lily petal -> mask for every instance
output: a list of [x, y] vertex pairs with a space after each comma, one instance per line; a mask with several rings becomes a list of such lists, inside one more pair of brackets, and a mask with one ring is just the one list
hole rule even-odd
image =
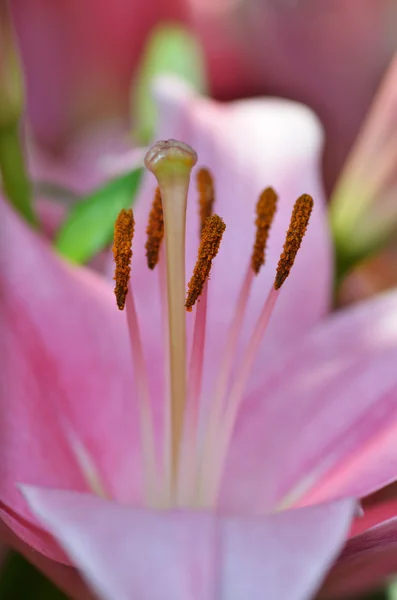
[[353, 523], [350, 536], [354, 537], [372, 528], [397, 516], [397, 500], [392, 499], [386, 502], [381, 502], [369, 505], [366, 505], [365, 499], [361, 504], [363, 512]]
[[261, 388], [245, 400], [236, 429], [223, 491], [223, 500], [229, 506], [252, 506], [254, 497], [258, 511], [299, 504], [303, 505], [345, 496], [363, 497], [397, 478], [397, 448], [395, 441], [397, 426], [397, 291], [394, 291], [335, 315], [303, 339], [297, 352], [266, 380]]
[[[47, 244], [25, 226], [1, 199], [2, 249], [0, 266], [2, 330], [2, 404], [0, 482], [0, 501], [29, 523], [33, 518], [14, 483], [21, 482], [88, 491], [95, 478], [101, 481], [106, 493], [119, 499], [139, 499], [140, 481], [140, 442], [129, 345], [124, 316], [117, 311], [110, 285], [88, 270], [73, 267], [57, 258]], [[22, 524], [21, 529], [26, 531], [25, 540], [44, 552], [42, 541], [34, 541], [31, 531]], [[13, 523], [5, 512], [1, 515], [12, 528]]]
[[34, 550], [17, 536], [5, 525], [0, 520], [0, 538], [11, 547], [20, 553], [55, 583], [63, 592], [67, 593], [69, 598], [73, 598], [73, 600], [94, 600], [94, 598], [81, 578], [78, 573], [74, 568], [60, 564], [46, 557], [42, 554]]
[[347, 500], [337, 503], [290, 511], [272, 517], [258, 518], [221, 517], [208, 512], [154, 511], [123, 506], [90, 495], [29, 487], [24, 486], [23, 491], [32, 509], [43, 523], [60, 542], [101, 599], [106, 600], [129, 600], [135, 596], [146, 600], [183, 600], [188, 597], [197, 600], [244, 600], [248, 597], [252, 600], [259, 600], [265, 597], [303, 600], [312, 596], [341, 545], [348, 529], [355, 505], [353, 501]]
[[396, 517], [368, 530], [360, 535], [353, 538], [349, 541], [337, 562], [329, 574], [319, 595], [320, 599], [326, 599], [350, 597], [351, 595], [369, 591], [397, 572], [397, 517]]

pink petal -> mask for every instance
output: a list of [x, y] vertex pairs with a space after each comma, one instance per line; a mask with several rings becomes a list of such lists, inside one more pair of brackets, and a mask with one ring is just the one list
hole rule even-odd
[[352, 537], [356, 536], [371, 528], [397, 516], [397, 500], [390, 500], [386, 502], [380, 502], [373, 505], [367, 506], [365, 499], [362, 503], [363, 514], [358, 517], [352, 524], [350, 535]]
[[[129, 170], [143, 164], [142, 158], [135, 149], [131, 150], [130, 141], [124, 126], [122, 129], [119, 123], [98, 126], [94, 131], [88, 131], [74, 140], [73, 144], [69, 144], [67, 152], [63, 153], [61, 157], [55, 157], [44, 152], [38, 146], [31, 142], [28, 147], [29, 153], [29, 168], [37, 188], [40, 183], [42, 188], [58, 186], [62, 190], [76, 195], [76, 199], [81, 195], [85, 195], [104, 183], [109, 177], [107, 163], [111, 157], [123, 155], [128, 151], [130, 158]], [[115, 169], [112, 176], [118, 176]]]
[[230, 599], [239, 600], [261, 600], [265, 597], [274, 598], [304, 599], [312, 596], [343, 542], [354, 508], [354, 502], [347, 500], [338, 503], [291, 511], [274, 516], [261, 518], [221, 517], [207, 512], [165, 511], [159, 512], [123, 506], [89, 495], [28, 487], [24, 486], [23, 490], [33, 510], [45, 526], [55, 535], [101, 599], [182, 600], [189, 598], [196, 600]]
[[[120, 499], [139, 499], [140, 483], [140, 440], [129, 344], [124, 317], [116, 308], [111, 286], [87, 270], [72, 267], [55, 256], [50, 248], [23, 224], [4, 202], [0, 201], [2, 231], [1, 294], [2, 330], [2, 405], [0, 483], [0, 501], [28, 522], [33, 519], [15, 484], [19, 482], [87, 491], [87, 483], [75, 455], [84, 451], [90, 458], [100, 477], [107, 493]], [[42, 544], [22, 523], [21, 529], [26, 531], [25, 539], [43, 551]], [[8, 524], [13, 527], [5, 513]]]
[[259, 510], [268, 510], [277, 505], [306, 504], [346, 496], [362, 497], [397, 478], [397, 446], [395, 442], [397, 428], [397, 293], [394, 291], [335, 315], [302, 340], [297, 351], [268, 378], [260, 389], [247, 398], [241, 412], [234, 438], [222, 499], [229, 506], [251, 506], [254, 502]]
[[28, 560], [44, 573], [48, 577], [63, 591], [71, 598], [75, 600], [93, 600], [93, 596], [88, 589], [75, 569], [71, 567], [66, 566], [47, 558], [27, 545], [0, 521], [0, 538], [6, 542], [10, 546], [22, 554]]
[[[279, 351], [301, 336], [328, 311], [331, 280], [330, 240], [324, 210], [324, 197], [320, 181], [319, 163], [322, 145], [322, 133], [316, 117], [304, 106], [282, 100], [264, 99], [225, 104], [221, 104], [196, 96], [179, 82], [169, 78], [161, 78], [156, 87], [160, 119], [157, 138], [181, 138], [198, 151], [198, 166], [208, 166], [214, 175], [216, 191], [215, 211], [224, 218], [227, 227], [218, 256], [214, 262], [209, 288], [208, 335], [205, 368], [205, 388], [209, 386], [217, 367], [226, 329], [234, 312], [236, 298], [250, 260], [255, 234], [255, 207], [260, 191], [271, 184], [280, 195], [279, 208], [269, 241], [266, 266], [255, 281], [246, 325], [241, 340], [246, 340], [262, 306], [267, 292], [274, 280], [276, 266], [284, 241], [293, 205], [297, 197], [304, 192], [312, 194], [316, 205], [311, 223], [295, 265], [274, 314], [258, 364], [271, 363]], [[145, 261], [143, 248], [146, 221], [155, 186], [155, 179], [150, 175], [147, 179], [136, 210], [137, 234], [135, 245], [136, 292], [144, 321], [151, 322], [152, 301], [146, 306], [149, 295], [145, 288], [152, 274], [142, 273], [139, 265]], [[193, 173], [187, 220], [187, 279], [190, 277], [197, 254], [199, 228], [196, 186]], [[188, 315], [189, 325], [195, 315]]]
[[379, 585], [386, 579], [397, 572], [397, 516], [351, 539], [346, 546], [338, 561], [328, 576], [318, 597], [324, 600], [345, 597], [362, 592], [367, 592]]

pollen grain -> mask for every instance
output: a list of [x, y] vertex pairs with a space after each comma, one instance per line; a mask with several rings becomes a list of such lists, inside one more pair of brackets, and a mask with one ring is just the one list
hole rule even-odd
[[116, 283], [114, 291], [119, 310], [124, 310], [126, 298], [128, 291], [128, 286], [131, 269], [132, 247], [132, 241], [134, 230], [134, 220], [132, 210], [128, 210], [122, 209], [117, 218], [115, 224], [113, 249], [112, 247], [115, 263], [115, 274], [114, 279]]
[[188, 285], [188, 291], [185, 306], [188, 311], [191, 311], [193, 307], [203, 290], [205, 283], [209, 276], [213, 260], [217, 255], [226, 226], [222, 218], [215, 214], [207, 218], [202, 232], [197, 261], [192, 276]]
[[295, 203], [292, 214], [291, 219], [282, 253], [279, 260], [274, 285], [274, 287], [277, 291], [282, 285], [288, 276], [294, 263], [295, 259], [308, 225], [313, 206], [313, 199], [306, 193], [299, 197]]
[[261, 194], [257, 203], [256, 210], [256, 218], [255, 222], [256, 228], [256, 234], [251, 261], [252, 268], [255, 274], [259, 273], [261, 267], [265, 262], [265, 252], [270, 230], [276, 210], [278, 197], [272, 187], [267, 187]]
[[210, 172], [207, 168], [201, 168], [197, 173], [197, 185], [199, 196], [199, 207], [200, 229], [200, 234], [202, 233], [207, 219], [208, 217], [212, 216], [213, 206], [215, 199], [215, 195], [213, 178]]
[[159, 187], [157, 187], [149, 216], [148, 224], [146, 229], [147, 237], [146, 246], [145, 244], [147, 260], [149, 269], [153, 270], [158, 263], [161, 244], [164, 236], [164, 224], [162, 200]]

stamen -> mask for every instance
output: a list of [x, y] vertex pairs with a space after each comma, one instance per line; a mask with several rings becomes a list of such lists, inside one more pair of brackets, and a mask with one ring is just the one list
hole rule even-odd
[[274, 286], [275, 290], [279, 289], [287, 278], [294, 263], [295, 259], [308, 225], [313, 206], [313, 199], [308, 194], [304, 194], [297, 199], [294, 206], [283, 250], [279, 260]]
[[199, 206], [200, 228], [200, 235], [204, 228], [207, 218], [211, 216], [215, 197], [213, 178], [209, 170], [205, 168], [201, 168], [197, 174], [197, 183], [199, 195]]
[[145, 246], [148, 265], [149, 269], [153, 270], [158, 263], [161, 244], [164, 236], [164, 226], [162, 202], [160, 190], [157, 186], [149, 217], [148, 225], [146, 230], [147, 236], [147, 241]]
[[100, 474], [90, 454], [87, 450], [84, 445], [68, 423], [62, 419], [63, 428], [71, 449], [83, 475], [92, 493], [106, 499], [110, 499], [111, 496], [106, 489]]
[[[201, 474], [199, 478], [203, 478], [206, 465], [210, 457], [219, 434], [227, 389], [231, 376], [234, 358], [236, 353], [237, 345], [252, 286], [254, 273], [258, 274], [261, 267], [265, 261], [265, 249], [271, 225], [275, 214], [278, 196], [270, 186], [264, 190], [258, 200], [256, 208], [257, 218], [255, 223], [257, 228], [253, 252], [238, 298], [234, 315], [226, 339], [225, 347], [219, 368], [215, 389], [210, 405], [210, 411], [201, 462]], [[203, 494], [204, 490], [199, 488], [199, 497]]]
[[157, 487], [158, 476], [157, 475], [155, 445], [153, 418], [149, 386], [149, 379], [144, 356], [142, 340], [141, 336], [133, 291], [131, 289], [126, 300], [127, 312], [127, 318], [137, 392], [140, 414], [142, 442], [144, 486], [145, 490], [145, 499], [147, 504], [154, 507], [159, 503], [159, 497]]
[[218, 494], [224, 463], [245, 389], [275, 306], [280, 293], [280, 287], [288, 276], [292, 267], [307, 227], [313, 206], [313, 199], [308, 195], [302, 195], [295, 203], [283, 250], [278, 264], [275, 282], [268, 295], [258, 319], [249, 342], [238, 369], [232, 386], [217, 442], [217, 456], [211, 456], [212, 464], [202, 473], [205, 480], [201, 487], [201, 492], [204, 496], [204, 501], [211, 506], [215, 503]]
[[175, 494], [179, 467], [179, 458], [185, 415], [186, 393], [186, 347], [185, 298], [185, 229], [187, 197], [191, 170], [197, 161], [197, 153], [185, 143], [174, 140], [157, 142], [148, 152], [145, 158], [145, 165], [155, 176], [158, 182], [163, 204], [166, 249], [169, 339], [170, 374], [171, 430], [170, 438], [171, 448], [171, 487]]
[[256, 210], [257, 217], [255, 222], [256, 228], [256, 236], [251, 261], [252, 268], [255, 274], [259, 273], [261, 267], [265, 262], [265, 251], [270, 229], [276, 210], [277, 201], [278, 197], [273, 188], [269, 187], [262, 192], [257, 203]]
[[211, 398], [207, 427], [202, 450], [202, 455], [200, 461], [200, 468], [197, 494], [199, 504], [204, 498], [205, 491], [203, 487], [203, 483], [207, 466], [212, 454], [218, 438], [225, 402], [225, 398], [232, 371], [233, 361], [235, 356], [240, 333], [246, 310], [254, 276], [254, 273], [249, 263], [246, 273], [239, 295], [235, 309], [235, 313], [230, 325], [227, 336], [218, 371], [214, 392]]
[[188, 380], [189, 388], [185, 435], [184, 452], [182, 468], [180, 499], [181, 497], [181, 506], [194, 504], [196, 498], [195, 479], [197, 475], [197, 451], [199, 416], [199, 404], [202, 387], [207, 316], [208, 292], [208, 279], [204, 285], [202, 294], [196, 310], [192, 347], [189, 369], [189, 376]]
[[134, 220], [132, 210], [128, 210], [122, 209], [117, 218], [115, 224], [114, 243], [112, 248], [115, 262], [115, 274], [114, 279], [116, 283], [114, 291], [119, 310], [124, 310], [126, 299], [128, 292], [128, 283], [130, 279], [132, 251], [131, 249], [134, 230]]
[[197, 261], [190, 281], [188, 285], [188, 292], [185, 307], [190, 312], [203, 290], [204, 285], [209, 276], [213, 260], [216, 256], [218, 252], [223, 234], [226, 228], [224, 221], [216, 214], [211, 217], [207, 218], [202, 234], [199, 248]]
[[224, 417], [219, 428], [219, 433], [216, 445], [218, 450], [218, 455], [210, 457], [212, 461], [211, 466], [204, 474], [207, 480], [202, 489], [207, 495], [207, 501], [211, 506], [215, 503], [218, 493], [221, 480], [222, 471], [226, 456], [245, 389], [253, 368], [254, 362], [262, 342], [280, 292], [271, 288], [253, 331], [252, 335], [239, 367], [229, 395]]
[[143, 456], [144, 463], [143, 468], [145, 483], [146, 500], [148, 504], [155, 505], [157, 494], [155, 488], [157, 478], [156, 473], [156, 467], [153, 422], [152, 416], [148, 378], [133, 292], [129, 284], [131, 270], [132, 242], [134, 230], [134, 220], [132, 209], [127, 210], [122, 209], [116, 220], [114, 237], [113, 252], [116, 265], [114, 278], [116, 282], [115, 293], [119, 309], [123, 310], [127, 302], [127, 318], [137, 389], [137, 393], [140, 409]]
[[[196, 492], [195, 483], [198, 471], [197, 452], [199, 417], [199, 402], [201, 393], [204, 359], [207, 315], [208, 287], [208, 278], [204, 285], [196, 311], [191, 355], [190, 359], [188, 383], [188, 404], [186, 418], [186, 427], [184, 437], [184, 447], [182, 464], [181, 468], [180, 485], [178, 496], [180, 506], [194, 505], [196, 498]], [[200, 226], [199, 233], [201, 238], [206, 220], [211, 217], [215, 199], [213, 178], [208, 169], [202, 168], [197, 174], [197, 180], [199, 196], [198, 200], [199, 206]]]
[[[231, 376], [234, 358], [236, 353], [237, 345], [252, 286], [254, 273], [258, 274], [261, 267], [265, 261], [265, 249], [271, 225], [275, 214], [278, 196], [270, 186], [264, 190], [258, 200], [256, 208], [257, 218], [255, 223], [257, 228], [253, 252], [238, 298], [234, 316], [231, 322], [218, 372], [215, 390], [210, 405], [210, 411], [201, 462], [201, 478], [219, 433], [227, 389]], [[203, 490], [199, 490], [199, 495], [203, 493]]]

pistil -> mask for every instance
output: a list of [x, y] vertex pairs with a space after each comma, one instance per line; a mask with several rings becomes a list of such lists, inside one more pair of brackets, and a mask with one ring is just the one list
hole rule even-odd
[[185, 413], [186, 395], [186, 348], [185, 299], [185, 229], [187, 197], [191, 170], [198, 158], [194, 150], [184, 143], [172, 140], [158, 142], [150, 149], [145, 158], [145, 165], [156, 177], [160, 190], [163, 205], [166, 251], [169, 339], [170, 379], [171, 423], [171, 488], [176, 494], [177, 479]]

